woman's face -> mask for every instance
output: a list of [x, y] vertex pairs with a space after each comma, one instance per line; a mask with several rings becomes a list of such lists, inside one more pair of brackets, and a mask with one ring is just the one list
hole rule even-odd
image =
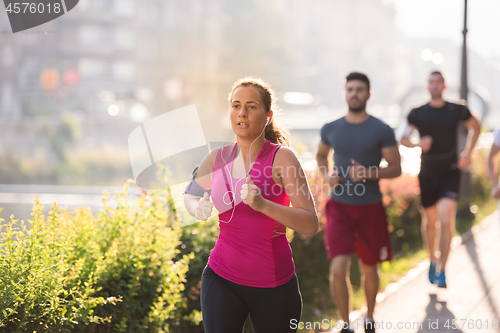
[[267, 121], [267, 113], [266, 111], [258, 89], [252, 86], [240, 86], [234, 90], [231, 102], [230, 103], [230, 120], [233, 131], [238, 137], [250, 139], [254, 139], [261, 134]]

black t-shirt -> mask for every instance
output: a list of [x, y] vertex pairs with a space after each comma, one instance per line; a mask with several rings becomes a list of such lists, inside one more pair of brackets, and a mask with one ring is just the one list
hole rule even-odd
[[412, 110], [408, 116], [408, 123], [417, 127], [420, 137], [430, 135], [433, 140], [430, 150], [422, 154], [421, 159], [422, 170], [424, 167], [441, 168], [449, 168], [457, 163], [457, 132], [460, 122], [468, 120], [472, 115], [466, 106], [454, 103], [446, 102], [444, 106], [440, 108], [434, 108], [427, 104]]

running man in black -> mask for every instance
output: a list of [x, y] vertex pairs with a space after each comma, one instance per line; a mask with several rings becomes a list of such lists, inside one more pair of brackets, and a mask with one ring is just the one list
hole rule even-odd
[[[422, 236], [430, 255], [429, 281], [433, 284], [437, 278], [439, 287], [446, 288], [445, 268], [449, 253], [452, 237], [455, 230], [455, 221], [460, 179], [460, 167], [469, 167], [471, 158], [471, 154], [476, 143], [480, 132], [480, 125], [478, 121], [470, 112], [466, 106], [445, 101], [442, 96], [443, 91], [446, 87], [443, 75], [437, 71], [431, 73], [428, 80], [428, 88], [432, 101], [411, 111], [408, 116], [408, 127], [400, 143], [408, 147], [420, 147], [422, 151], [419, 178], [421, 193], [421, 200], [424, 211], [422, 222]], [[464, 121], [468, 131], [467, 141], [464, 149], [458, 157], [457, 150], [457, 131], [461, 121]], [[436, 223], [439, 219], [441, 229], [439, 241], [440, 257], [440, 273], [436, 276], [436, 267], [437, 263], [435, 253]], [[421, 139], [418, 143], [414, 143], [409, 139], [414, 130], [418, 130]]]

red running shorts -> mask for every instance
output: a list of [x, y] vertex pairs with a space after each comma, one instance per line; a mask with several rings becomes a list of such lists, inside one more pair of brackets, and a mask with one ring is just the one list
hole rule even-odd
[[380, 262], [392, 260], [392, 252], [389, 235], [387, 218], [385, 208], [381, 202], [365, 205], [352, 205], [341, 203], [330, 198], [326, 205], [325, 246], [329, 260], [339, 255], [347, 255], [355, 253], [362, 262], [367, 265], [374, 265]]

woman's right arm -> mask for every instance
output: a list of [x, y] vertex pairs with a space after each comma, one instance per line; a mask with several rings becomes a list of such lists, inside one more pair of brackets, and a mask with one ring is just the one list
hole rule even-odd
[[[213, 205], [210, 201], [208, 194], [205, 192], [204, 196], [200, 197], [187, 193], [184, 196], [184, 203], [187, 211], [193, 216], [200, 220], [206, 220], [210, 215]], [[214, 164], [214, 157], [217, 153], [217, 150], [213, 150], [208, 153], [201, 162], [198, 170], [194, 179], [195, 182], [206, 191], [210, 190], [212, 186], [212, 176]]]

